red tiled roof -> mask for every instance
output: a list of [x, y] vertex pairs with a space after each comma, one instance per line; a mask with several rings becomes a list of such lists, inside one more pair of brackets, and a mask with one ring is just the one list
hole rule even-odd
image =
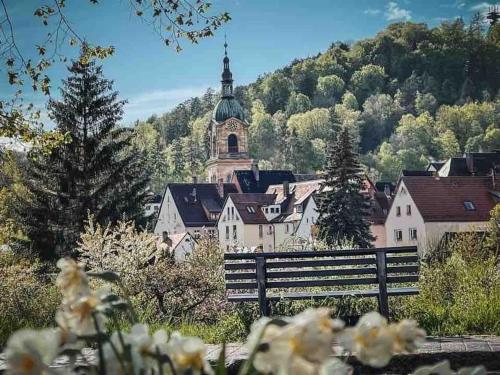
[[[276, 196], [275, 194], [256, 193], [241, 193], [239, 194], [229, 194], [228, 198], [232, 198], [231, 199], [239, 214], [242, 220], [246, 224], [267, 224], [268, 222], [260, 207], [274, 204]], [[247, 209], [251, 208], [252, 213]]]
[[[404, 176], [401, 180], [403, 182], [421, 214], [426, 222], [447, 222], [452, 221], [459, 222], [488, 221], [490, 217], [489, 213], [496, 203], [492, 195], [493, 185], [492, 177], [472, 177], [468, 176], [452, 177]], [[476, 210], [467, 211], [463, 203], [467, 201], [473, 202]], [[500, 188], [500, 179], [496, 178], [496, 189]]]

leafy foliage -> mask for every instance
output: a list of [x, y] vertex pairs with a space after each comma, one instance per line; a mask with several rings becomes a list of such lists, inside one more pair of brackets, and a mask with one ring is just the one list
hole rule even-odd
[[[425, 24], [397, 23], [389, 26], [374, 37], [356, 42], [351, 46], [337, 42], [318, 56], [294, 61], [289, 65], [258, 78], [254, 83], [236, 88], [237, 98], [244, 107], [251, 126], [249, 137], [251, 157], [260, 161], [261, 165], [278, 169], [291, 168], [298, 172], [320, 172], [324, 167], [326, 134], [335, 136], [340, 126], [348, 126], [354, 145], [371, 176], [377, 179], [395, 179], [402, 169], [416, 169], [426, 165], [429, 161], [442, 159], [468, 151], [492, 150], [500, 144], [500, 105], [498, 99], [500, 80], [497, 71], [500, 58], [500, 45], [491, 36], [491, 31], [484, 32], [480, 19], [473, 19], [469, 26], [460, 19], [429, 28]], [[186, 181], [191, 175], [183, 171], [192, 169], [193, 161], [187, 155], [197, 155], [197, 165], [203, 165], [207, 158], [207, 144], [195, 143], [195, 152], [180, 146], [181, 139], [192, 139], [193, 124], [203, 120], [205, 128], [210, 120], [207, 114], [214, 107], [215, 93], [211, 91], [204, 96], [187, 101], [164, 115], [148, 120], [158, 132], [158, 143], [166, 153], [161, 157], [170, 171], [163, 181]]]

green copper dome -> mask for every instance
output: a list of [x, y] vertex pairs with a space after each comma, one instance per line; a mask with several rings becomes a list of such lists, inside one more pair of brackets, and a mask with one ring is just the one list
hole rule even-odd
[[213, 114], [213, 120], [219, 123], [224, 121], [232, 117], [236, 118], [244, 122], [244, 112], [242, 107], [238, 101], [233, 97], [223, 97], [217, 104], [214, 109]]

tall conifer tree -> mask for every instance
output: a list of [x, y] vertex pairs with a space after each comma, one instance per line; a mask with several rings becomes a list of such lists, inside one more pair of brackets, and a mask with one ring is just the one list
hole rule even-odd
[[355, 245], [363, 248], [371, 246], [370, 242], [373, 238], [370, 233], [369, 224], [366, 219], [369, 207], [368, 197], [360, 193], [363, 188], [363, 175], [357, 157], [353, 150], [348, 128], [344, 126], [339, 133], [336, 143], [328, 146], [327, 159], [325, 174], [325, 182], [323, 186], [323, 191], [319, 197], [318, 211], [319, 217], [317, 224], [319, 229], [318, 238], [324, 241], [329, 245], [337, 245], [345, 241], [352, 241]]
[[92, 61], [87, 63], [76, 61], [68, 68], [70, 75], [63, 83], [61, 90], [61, 100], [51, 100], [48, 105], [49, 115], [62, 133], [66, 133], [71, 137], [70, 141], [57, 149], [49, 157], [40, 157], [31, 164], [29, 187], [31, 193], [28, 206], [21, 209], [18, 214], [24, 230], [30, 239], [33, 251], [45, 258], [72, 254], [74, 246], [78, 240], [88, 213], [92, 214], [97, 222], [104, 224], [112, 222], [123, 217], [136, 220], [142, 218], [143, 200], [148, 180], [145, 174], [142, 159], [131, 143], [132, 129], [117, 127], [123, 112], [124, 101], [118, 100], [118, 92], [112, 90], [112, 82], [103, 77], [102, 68]]

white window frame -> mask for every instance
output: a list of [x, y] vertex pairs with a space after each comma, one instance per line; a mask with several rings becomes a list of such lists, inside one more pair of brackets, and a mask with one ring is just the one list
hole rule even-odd
[[418, 238], [418, 233], [417, 228], [409, 228], [409, 239], [412, 240], [417, 240]]
[[[399, 242], [403, 241], [403, 231], [400, 229], [395, 229], [394, 232], [394, 236], [395, 242]], [[400, 234], [400, 238], [398, 240], [398, 233]]]

